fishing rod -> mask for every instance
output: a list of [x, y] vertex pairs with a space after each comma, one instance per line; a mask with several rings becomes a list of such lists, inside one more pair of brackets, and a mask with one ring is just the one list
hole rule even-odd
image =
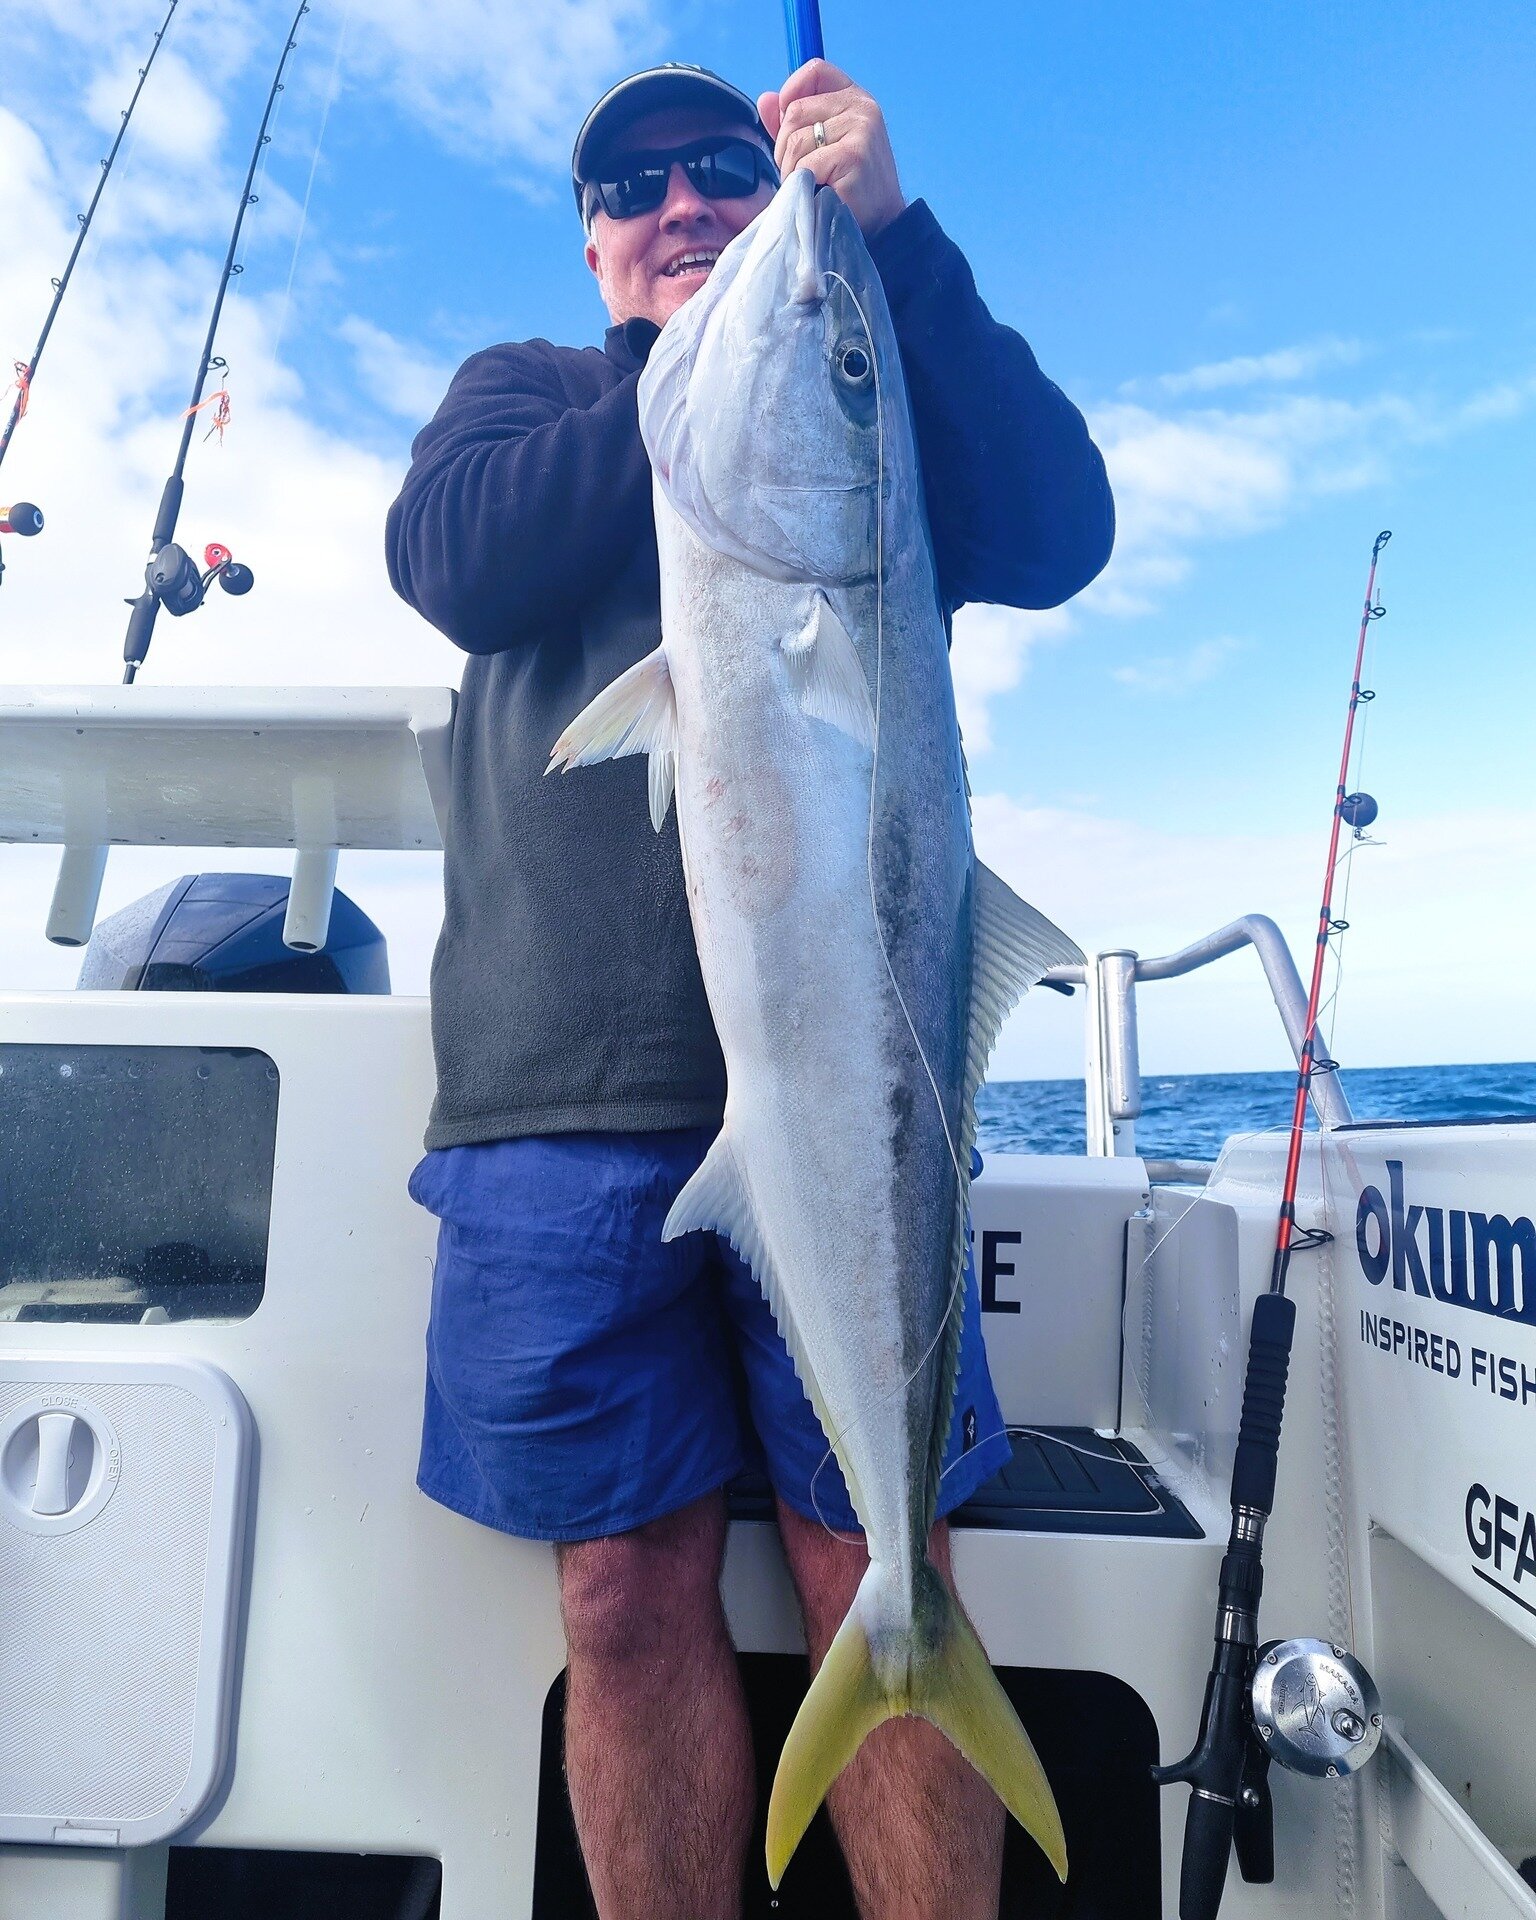
[[[53, 298], [29, 359], [14, 362], [16, 396], [0, 436], [0, 464], [4, 460], [17, 426], [28, 410], [32, 383], [103, 193], [163, 39], [180, 0], [171, 0], [144, 65], [138, 69], [138, 79], [127, 108], [121, 112], [119, 128], [106, 156], [101, 160], [99, 178], [86, 210], [76, 215], [78, 232], [61, 277], [52, 280]], [[0, 509], [0, 532], [30, 537], [43, 530], [43, 515], [33, 503], [21, 501]], [[5, 569], [0, 557], [0, 579]]]
[[1269, 1286], [1254, 1304], [1238, 1439], [1231, 1483], [1232, 1526], [1220, 1572], [1214, 1653], [1196, 1746], [1184, 1760], [1152, 1770], [1159, 1785], [1187, 1782], [1191, 1787], [1181, 1866], [1179, 1920], [1216, 1920], [1233, 1847], [1244, 1879], [1262, 1884], [1274, 1878], [1273, 1817], [1267, 1777], [1271, 1759], [1313, 1775], [1335, 1778], [1358, 1770], [1374, 1751], [1380, 1735], [1379, 1701], [1369, 1675], [1353, 1656], [1324, 1642], [1296, 1640], [1260, 1647], [1257, 1630], [1264, 1533], [1274, 1502], [1279, 1446], [1296, 1307], [1285, 1291], [1292, 1254], [1323, 1246], [1333, 1236], [1320, 1229], [1296, 1229], [1295, 1208], [1306, 1114], [1315, 1075], [1335, 1070], [1318, 1036], [1324, 964], [1330, 941], [1348, 924], [1333, 915], [1333, 893], [1344, 825], [1360, 838], [1379, 812], [1370, 794], [1347, 791], [1357, 709], [1375, 696], [1360, 684], [1368, 631], [1386, 612], [1375, 596], [1378, 562], [1391, 533], [1383, 530], [1373, 545], [1357, 644], [1336, 790]]
[[235, 258], [247, 209], [260, 198], [252, 189], [262, 151], [270, 142], [269, 126], [302, 18], [310, 11], [309, 0], [301, 0], [290, 25], [266, 100], [240, 198], [182, 430], [176, 460], [162, 492], [152, 532], [143, 593], [128, 602], [132, 608], [124, 646], [124, 684], [132, 684], [149, 648], [159, 610], [179, 618], [202, 607], [209, 587], [216, 578], [224, 592], [237, 596], [247, 593], [255, 582], [251, 569], [235, 561], [228, 547], [213, 542], [205, 548], [203, 569], [174, 539], [184, 491], [183, 471], [198, 415], [210, 400], [218, 402], [215, 428], [227, 418], [228, 398], [222, 387], [205, 399], [204, 389], [210, 370], [226, 371], [226, 364], [213, 350], [226, 295], [233, 278], [243, 270]]
[[784, 9], [790, 72], [796, 71], [806, 62], [814, 58], [825, 58], [818, 0], [784, 0]]

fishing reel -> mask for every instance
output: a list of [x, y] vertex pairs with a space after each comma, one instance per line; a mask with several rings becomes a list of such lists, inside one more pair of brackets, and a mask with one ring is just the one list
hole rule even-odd
[[1335, 1780], [1360, 1771], [1377, 1751], [1383, 1727], [1380, 1698], [1369, 1672], [1353, 1654], [1322, 1639], [1296, 1638], [1259, 1646], [1246, 1673], [1247, 1662], [1233, 1662], [1210, 1677], [1198, 1745], [1184, 1760], [1152, 1771], [1158, 1784], [1189, 1783], [1192, 1789], [1182, 1860], [1179, 1913], [1182, 1920], [1216, 1920], [1231, 1853], [1244, 1881], [1266, 1885], [1275, 1879], [1273, 1811], [1268, 1775], [1272, 1763], [1311, 1778]]
[[146, 566], [146, 589], [171, 616], [181, 617], [202, 607], [208, 590], [215, 578], [225, 592], [239, 597], [250, 591], [255, 581], [251, 568], [235, 561], [228, 547], [212, 542], [205, 547], [203, 568], [174, 540], [160, 547]]
[[[39, 508], [30, 502], [21, 501], [0, 509], [0, 535], [9, 534], [30, 538], [42, 531], [44, 518]], [[4, 571], [4, 560], [0, 558], [0, 577]]]
[[[242, 597], [255, 584], [252, 569], [234, 560], [229, 548], [214, 542], [205, 547], [203, 568], [174, 540], [166, 539], [155, 548], [145, 570], [146, 592], [126, 602], [132, 609], [124, 647], [125, 683], [131, 683], [148, 650], [157, 614], [162, 607], [176, 618], [200, 609], [215, 578], [226, 593]], [[166, 495], [179, 504], [179, 482], [169, 482]]]

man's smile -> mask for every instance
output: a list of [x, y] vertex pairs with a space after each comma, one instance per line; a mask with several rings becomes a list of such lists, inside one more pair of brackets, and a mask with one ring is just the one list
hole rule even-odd
[[701, 280], [706, 277], [720, 256], [720, 249], [694, 249], [680, 253], [661, 268], [662, 277], [695, 277]]

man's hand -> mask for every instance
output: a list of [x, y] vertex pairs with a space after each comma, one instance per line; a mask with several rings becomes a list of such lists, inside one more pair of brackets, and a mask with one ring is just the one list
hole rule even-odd
[[[857, 220], [866, 238], [872, 238], [892, 222], [905, 206], [881, 109], [869, 94], [855, 85], [847, 74], [823, 59], [812, 59], [797, 70], [777, 92], [764, 92], [758, 99], [759, 114], [775, 143], [775, 158], [782, 176], [802, 166], [811, 171], [819, 184], [833, 186]], [[824, 144], [817, 146], [814, 131], [817, 122], [824, 128]]]

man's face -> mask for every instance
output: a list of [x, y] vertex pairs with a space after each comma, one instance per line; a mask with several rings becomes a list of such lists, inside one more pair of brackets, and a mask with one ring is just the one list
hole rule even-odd
[[[765, 179], [751, 197], [710, 200], [697, 191], [680, 165], [672, 166], [666, 197], [657, 209], [616, 221], [598, 207], [584, 253], [614, 323], [642, 316], [661, 326], [703, 284], [719, 252], [771, 200], [773, 189]], [[674, 148], [711, 136], [744, 133], [740, 124], [726, 123], [709, 110], [671, 110], [646, 116], [628, 128], [612, 166], [619, 173], [626, 156]]]

